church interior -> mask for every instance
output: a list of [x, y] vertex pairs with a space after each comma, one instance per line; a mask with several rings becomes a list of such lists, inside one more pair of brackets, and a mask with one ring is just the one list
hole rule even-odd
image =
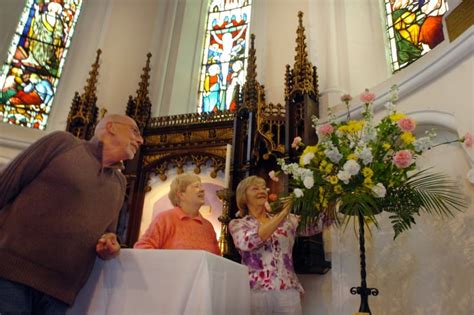
[[[395, 84], [398, 90], [397, 109], [416, 120], [415, 136], [422, 136], [427, 130], [436, 130], [435, 144], [453, 141], [474, 132], [474, 0], [407, 1], [395, 0], [85, 0], [57, 1], [76, 4], [76, 12], [70, 17], [67, 54], [62, 50], [54, 85], [48, 87], [55, 97], [45, 100], [37, 87], [38, 93], [47, 108], [38, 124], [24, 123], [8, 113], [21, 98], [7, 94], [11, 62], [19, 57], [19, 50], [11, 50], [20, 19], [34, 2], [47, 3], [56, 1], [36, 1], [0, 0], [0, 56], [3, 60], [0, 81], [0, 170], [31, 144], [48, 133], [66, 130], [83, 139], [89, 139], [97, 122], [104, 113], [125, 114], [134, 118], [143, 133], [144, 143], [138, 157], [126, 164], [127, 194], [118, 229], [124, 247], [131, 247], [160, 209], [168, 209], [171, 205], [166, 196], [171, 179], [184, 172], [194, 172], [200, 176], [206, 188], [206, 207], [202, 210], [213, 225], [223, 247], [231, 259], [232, 245], [225, 226], [235, 214], [235, 202], [230, 195], [218, 194], [221, 189], [235, 190], [239, 181], [249, 175], [259, 174], [267, 179], [271, 192], [282, 193], [286, 188], [271, 182], [267, 174], [276, 166], [276, 159], [287, 155], [294, 136], [301, 136], [307, 141], [317, 141], [310, 115], [315, 115], [322, 121], [346, 117], [347, 109], [340, 96], [352, 94], [350, 115], [361, 118], [364, 103], [359, 98], [366, 88], [377, 96], [373, 103], [375, 120], [383, 118]], [[451, 217], [432, 216], [421, 212], [413, 226], [395, 239], [388, 214], [379, 214], [377, 227], [372, 225], [365, 238], [368, 284], [380, 292], [368, 300], [373, 314], [453, 314], [466, 315], [474, 313], [474, 150], [455, 141], [428, 151], [416, 161], [417, 166], [443, 172], [453, 178], [466, 199], [467, 208]], [[306, 292], [302, 300], [303, 314], [336, 315], [355, 314], [361, 300], [349, 291], [360, 282], [359, 242], [356, 227], [350, 224], [346, 227], [332, 226], [319, 235], [317, 250], [323, 256], [317, 271], [302, 270], [298, 276]], [[404, 62], [400, 53], [394, 58], [395, 40], [387, 21], [387, 7], [406, 9], [412, 3], [433, 3], [440, 14], [440, 41], [416, 42], [419, 52], [407, 51], [417, 56]], [[222, 21], [210, 21], [211, 14], [222, 10], [222, 15], [233, 10], [241, 15], [230, 19], [236, 29], [225, 36], [214, 36], [213, 32]], [[222, 56], [242, 53], [245, 58], [221, 68], [205, 65], [216, 48]], [[213, 94], [211, 78], [214, 70], [219, 72], [216, 77], [226, 94]], [[411, 40], [421, 32], [407, 27], [401, 34]], [[52, 73], [52, 63], [45, 60], [42, 70]], [[36, 75], [30, 74], [28, 80], [34, 83]], [[28, 56], [22, 61], [28, 71]], [[214, 46], [205, 48], [209, 40]]]

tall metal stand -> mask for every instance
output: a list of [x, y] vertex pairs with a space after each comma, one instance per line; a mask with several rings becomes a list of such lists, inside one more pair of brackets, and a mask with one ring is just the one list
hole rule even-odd
[[350, 290], [351, 294], [354, 295], [359, 294], [361, 297], [361, 302], [360, 306], [359, 311], [360, 312], [371, 314], [368, 302], [368, 298], [370, 295], [377, 296], [379, 293], [378, 289], [374, 288], [367, 288], [366, 277], [365, 247], [364, 228], [364, 224], [365, 224], [363, 215], [359, 213], [358, 219], [359, 223], [359, 237], [360, 255], [361, 277], [361, 287], [352, 287]]

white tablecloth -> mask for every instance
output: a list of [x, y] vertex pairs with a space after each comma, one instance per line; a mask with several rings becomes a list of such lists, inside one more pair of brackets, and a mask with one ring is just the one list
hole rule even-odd
[[95, 314], [102, 315], [108, 314], [113, 315], [127, 314], [134, 315], [157, 314], [186, 314], [221, 315], [234, 314], [239, 315], [250, 314], [250, 295], [247, 267], [204, 251], [190, 250], [149, 250], [127, 249], [121, 251], [120, 255], [115, 259], [108, 261], [97, 260], [90, 278], [79, 294], [74, 305], [66, 314], [73, 315]]

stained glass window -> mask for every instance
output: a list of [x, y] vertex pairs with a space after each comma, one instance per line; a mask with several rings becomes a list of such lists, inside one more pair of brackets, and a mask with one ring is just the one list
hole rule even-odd
[[83, 0], [27, 0], [9, 50], [7, 60], [1, 69], [0, 78], [0, 121], [32, 128], [44, 129], [46, 125], [67, 52]]
[[448, 10], [446, 0], [384, 0], [387, 20], [387, 29], [390, 46], [390, 52], [392, 67], [394, 73], [412, 63], [435, 47], [444, 40], [442, 20], [443, 16]]
[[247, 62], [251, 5], [251, 0], [211, 0], [209, 5], [202, 65], [201, 66], [198, 112], [204, 112], [229, 109], [235, 109], [236, 104], [233, 100], [234, 93], [237, 85], [242, 86], [245, 81]]

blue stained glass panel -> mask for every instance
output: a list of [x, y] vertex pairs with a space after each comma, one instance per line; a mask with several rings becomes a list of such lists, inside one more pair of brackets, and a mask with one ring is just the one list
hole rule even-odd
[[198, 112], [204, 112], [229, 109], [235, 109], [234, 93], [237, 85], [243, 86], [245, 80], [247, 63], [251, 6], [251, 1], [247, 0], [236, 0], [232, 1], [220, 0], [215, 0], [210, 2], [208, 14], [207, 25], [200, 80]]

